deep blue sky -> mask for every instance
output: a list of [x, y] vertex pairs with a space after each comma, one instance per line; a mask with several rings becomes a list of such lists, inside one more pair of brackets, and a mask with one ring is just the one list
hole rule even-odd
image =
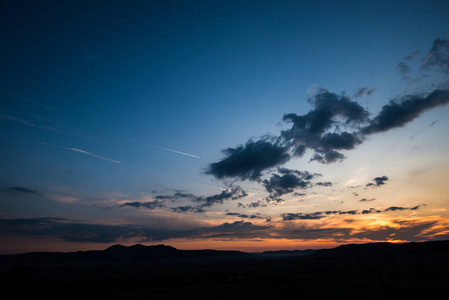
[[[251, 226], [268, 226], [266, 220], [271, 218], [270, 233], [285, 227], [280, 214], [344, 209], [364, 209], [353, 194], [361, 194], [347, 188], [347, 181], [363, 185], [379, 176], [397, 174], [395, 192], [417, 184], [407, 176], [430, 169], [432, 176], [442, 177], [442, 171], [434, 166], [447, 166], [447, 109], [443, 104], [427, 109], [405, 125], [369, 137], [350, 151], [344, 152], [345, 161], [326, 164], [312, 161], [314, 145], [304, 155], [266, 169], [258, 181], [232, 177], [218, 178], [207, 172], [212, 164], [226, 157], [222, 150], [258, 140], [266, 134], [276, 137], [292, 125], [281, 121], [285, 113], [305, 114], [313, 108], [312, 98], [323, 89], [340, 96], [345, 95], [365, 108], [373, 117], [391, 100], [406, 95], [426, 95], [437, 88], [447, 88], [445, 57], [439, 57], [440, 65], [425, 66], [435, 39], [449, 39], [449, 6], [446, 1], [3, 1], [0, 7], [0, 189], [0, 218], [7, 220], [45, 218], [63, 218], [77, 224], [128, 224], [165, 231], [168, 227], [174, 232], [187, 226], [198, 228], [234, 224], [236, 236], [241, 221], [250, 222], [243, 216], [225, 215], [230, 212], [264, 217], [251, 219]], [[267, 186], [262, 183], [279, 167], [322, 174], [318, 180], [333, 183], [333, 188], [315, 185], [316, 190], [295, 190], [309, 195], [308, 205], [283, 195], [284, 204], [249, 209], [248, 204], [259, 201], [266, 202]], [[420, 201], [405, 193], [396, 204], [377, 188], [370, 199], [384, 199], [370, 205], [385, 209], [394, 204], [403, 207], [426, 204], [428, 209], [424, 217], [435, 217], [429, 209], [444, 211], [448, 204], [439, 185], [438, 196]], [[244, 189], [242, 207], [230, 198], [207, 208], [205, 212], [175, 213], [176, 206], [194, 206], [196, 199], [219, 194], [225, 189], [236, 192]], [[231, 241], [228, 247], [242, 247], [237, 242], [269, 238], [244, 232], [241, 236], [218, 240], [214, 245], [205, 233], [180, 234], [179, 238], [191, 237], [212, 247], [225, 247], [222, 241]], [[177, 192], [193, 196], [167, 200], [157, 207], [122, 206], [126, 202], [153, 203]], [[63, 233], [46, 233], [47, 237], [64, 244], [83, 240], [62, 238]], [[290, 247], [301, 247], [301, 242], [313, 240], [285, 235]], [[27, 231], [10, 238], [34, 239], [39, 232]], [[106, 242], [135, 242], [137, 237], [119, 236]], [[140, 241], [161, 241], [150, 234], [140, 234]], [[307, 224], [302, 227], [326, 228], [344, 225]], [[413, 148], [419, 156], [402, 161]], [[203, 245], [179, 241], [181, 248]], [[372, 92], [359, 97], [354, 96], [363, 88]], [[14, 231], [5, 225], [1, 233]], [[277, 242], [267, 243], [263, 247], [275, 247]], [[336, 242], [330, 237], [315, 240]], [[335, 206], [346, 201], [347, 208]], [[21, 251], [19, 245], [9, 251]], [[167, 149], [198, 156], [184, 155]], [[435, 190], [436, 182], [427, 188]]]

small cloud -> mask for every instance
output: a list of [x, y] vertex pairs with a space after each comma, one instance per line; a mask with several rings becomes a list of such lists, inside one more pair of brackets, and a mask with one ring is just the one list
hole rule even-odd
[[377, 199], [375, 198], [368, 199], [364, 198], [362, 199], [360, 199], [359, 202], [369, 202], [374, 201]]
[[366, 186], [366, 187], [370, 187], [370, 186], [374, 187], [378, 187], [383, 185], [387, 183], [385, 182], [389, 180], [389, 178], [388, 177], [384, 175], [385, 176], [375, 177], [373, 180], [374, 182], [367, 183]]
[[197, 206], [197, 207], [189, 205], [187, 206], [180, 206], [171, 208], [172, 211], [178, 213], [194, 212], [195, 213], [204, 213], [205, 211], [205, 210]]
[[405, 57], [404, 58], [405, 61], [412, 61], [412, 60], [420, 55], [420, 51], [415, 51], [409, 55]]
[[277, 199], [281, 196], [285, 194], [292, 193], [296, 188], [303, 189], [310, 188], [312, 184], [310, 180], [322, 175], [321, 174], [311, 173], [304, 171], [291, 170], [286, 168], [278, 168], [278, 172], [281, 174], [272, 174], [271, 178], [263, 181], [263, 184], [268, 193], [270, 193], [269, 200], [273, 201]]
[[0, 192], [7, 193], [20, 193], [31, 194], [39, 196], [40, 196], [44, 195], [36, 190], [35, 190], [23, 187], [10, 187], [6, 188], [3, 188]]
[[209, 196], [197, 196], [190, 193], [186, 193], [182, 191], [179, 191], [172, 195], [158, 195], [153, 197], [154, 199], [162, 201], [171, 200], [172, 202], [182, 200], [188, 200], [196, 204], [196, 205], [179, 206], [171, 208], [173, 212], [205, 212], [204, 208], [212, 206], [218, 204], [222, 204], [228, 200], [236, 200], [249, 196], [246, 192], [238, 186], [231, 189], [224, 189], [221, 193]]
[[164, 202], [159, 200], [155, 200], [153, 201], [131, 201], [125, 202], [121, 204], [121, 207], [125, 207], [127, 206], [137, 208], [144, 208], [149, 210], [153, 210], [157, 208], [162, 208], [166, 206], [162, 203]]
[[194, 201], [200, 203], [200, 207], [209, 207], [215, 204], [222, 204], [226, 200], [235, 200], [248, 196], [248, 194], [243, 190], [239, 187], [236, 187], [230, 190], [225, 190], [220, 193], [221, 194], [217, 194], [210, 196], [204, 197], [202, 196], [194, 198]]
[[376, 88], [365, 87], [361, 87], [354, 95], [354, 97], [358, 98], [362, 98], [366, 96], [370, 96], [372, 94], [376, 91]]
[[404, 207], [393, 206], [388, 208], [384, 210], [386, 212], [391, 211], [395, 211], [412, 210], [416, 210], [420, 208], [420, 205], [413, 207], [410, 208]]
[[235, 216], [240, 218], [255, 219], [266, 219], [265, 217], [261, 217], [261, 216], [254, 214], [250, 215], [238, 213], [235, 213], [229, 212], [224, 215], [231, 216]]
[[427, 69], [432, 67], [436, 67], [444, 73], [449, 74], [449, 40], [445, 39], [440, 39], [436, 38], [433, 43], [433, 46], [429, 52], [426, 56], [422, 61], [422, 68]]
[[411, 67], [407, 64], [404, 62], [400, 62], [396, 67], [396, 68], [400, 74], [404, 76], [405, 75], [409, 73], [410, 73], [411, 69]]

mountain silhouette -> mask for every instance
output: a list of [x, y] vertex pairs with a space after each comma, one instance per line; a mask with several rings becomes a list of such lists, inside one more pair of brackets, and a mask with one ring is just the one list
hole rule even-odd
[[148, 265], [185, 262], [203, 262], [262, 259], [298, 257], [315, 259], [339, 257], [358, 257], [377, 256], [445, 254], [449, 253], [449, 241], [431, 241], [427, 242], [398, 244], [385, 242], [380, 243], [352, 244], [342, 245], [331, 249], [309, 250], [292, 250], [268, 251], [260, 253], [250, 253], [238, 251], [208, 250], [180, 250], [164, 244], [148, 246], [138, 244], [130, 246], [114, 245], [104, 250], [97, 250], [70, 252], [34, 252], [22, 254], [0, 256], [0, 265], [4, 268], [8, 266], [19, 265], [44, 266], [48, 267], [55, 266], [88, 266], [93, 267], [97, 266], [142, 265]]
[[361, 244], [348, 244], [339, 246], [335, 248], [318, 250], [314, 255], [316, 257], [326, 257], [349, 256], [355, 257], [360, 256], [369, 256], [392, 255], [406, 255], [445, 254], [449, 253], [449, 241], [430, 241], [426, 242], [396, 243], [385, 242]]
[[434, 241], [428, 242], [396, 244], [390, 243], [348, 244], [329, 249], [312, 250], [270, 251], [259, 253], [248, 253], [237, 251], [203, 250], [181, 250], [165, 245], [146, 246], [139, 244], [131, 246], [115, 245], [103, 250], [80, 251], [64, 253], [52, 252], [39, 252], [11, 255], [0, 255], [0, 289], [18, 299], [27, 299], [40, 296], [50, 299], [146, 299], [182, 298], [187, 299], [227, 299], [231, 298], [266, 299], [386, 299], [438, 298], [446, 292], [449, 264], [449, 241]]

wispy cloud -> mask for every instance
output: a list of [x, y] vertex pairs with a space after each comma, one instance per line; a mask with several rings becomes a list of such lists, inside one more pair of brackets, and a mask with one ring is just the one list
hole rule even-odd
[[54, 132], [59, 132], [61, 131], [53, 127], [45, 125], [40, 125], [39, 128], [49, 131]]
[[42, 196], [43, 194], [36, 190], [27, 188], [25, 187], [9, 187], [1, 189], [0, 188], [0, 192], [5, 193], [22, 193], [31, 194], [35, 195]]
[[40, 106], [46, 108], [46, 109], [59, 112], [57, 109], [53, 108], [38, 102], [25, 97], [19, 95], [3, 89], [0, 89], [0, 92], [2, 92], [12, 96], [29, 102]]
[[119, 164], [122, 162], [115, 160], [97, 155], [87, 151], [75, 148], [73, 148], [61, 146], [50, 144], [44, 142], [40, 142], [41, 144], [53, 147], [69, 150], [84, 154], [97, 158], [104, 160], [105, 160]]
[[167, 148], [155, 145], [147, 143], [145, 143], [137, 141], [130, 139], [126, 139], [131, 142], [140, 144], [156, 148], [164, 150], [169, 151], [180, 154], [195, 158], [200, 159], [201, 157], [191, 154], [179, 151], [172, 149]]
[[35, 127], [35, 124], [32, 123], [27, 121], [13, 116], [7, 115], [0, 115], [0, 119], [2, 119], [18, 123], [29, 126], [34, 127]]
[[320, 219], [325, 218], [331, 215], [360, 215], [373, 214], [385, 212], [404, 211], [410, 210], [413, 211], [418, 210], [422, 205], [418, 205], [413, 207], [404, 207], [392, 206], [387, 208], [383, 210], [379, 210], [374, 208], [367, 209], [362, 211], [358, 210], [340, 211], [342, 210], [334, 211], [321, 211], [310, 213], [284, 213], [280, 216], [283, 217], [283, 221], [302, 220], [316, 220]]

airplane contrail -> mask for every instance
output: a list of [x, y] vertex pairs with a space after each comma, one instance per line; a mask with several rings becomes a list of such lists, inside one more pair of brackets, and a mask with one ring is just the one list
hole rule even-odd
[[129, 141], [140, 144], [149, 146], [160, 149], [173, 152], [176, 153], [188, 156], [195, 158], [200, 159], [201, 157], [191, 154], [190, 154], [183, 152], [159, 146], [147, 143], [145, 143], [129, 139], [126, 139]]
[[47, 109], [59, 112], [59, 110], [53, 108], [38, 102], [22, 96], [16, 94], [5, 90], [4, 89], [0, 89], [0, 92], [2, 92], [10, 95], [20, 99], [25, 100], [34, 104], [38, 105]]
[[80, 149], [68, 147], [61, 146], [50, 144], [44, 142], [40, 142], [41, 144], [58, 148], [69, 150], [84, 154], [97, 158], [104, 160], [105, 160], [119, 164], [121, 164], [121, 162], [119, 161], [103, 157]]

